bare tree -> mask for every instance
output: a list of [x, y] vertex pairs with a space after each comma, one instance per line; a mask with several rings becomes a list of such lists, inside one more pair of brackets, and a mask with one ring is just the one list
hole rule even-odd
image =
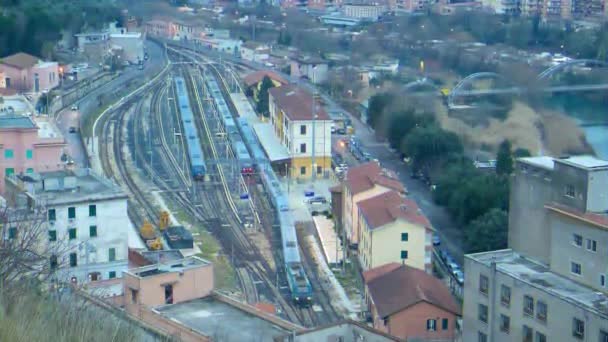
[[7, 207], [0, 207], [0, 261], [0, 288], [4, 296], [9, 298], [21, 292], [24, 288], [24, 284], [45, 282], [52, 277], [56, 269], [62, 266], [62, 260], [67, 250], [67, 243], [54, 237], [51, 242], [46, 220], [46, 212], [43, 208], [27, 209], [14, 209]]

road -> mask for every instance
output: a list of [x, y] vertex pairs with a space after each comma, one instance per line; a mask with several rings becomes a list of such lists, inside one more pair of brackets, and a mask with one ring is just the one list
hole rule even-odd
[[100, 109], [98, 96], [102, 96], [102, 107], [108, 103], [116, 101], [125, 94], [125, 88], [131, 84], [142, 84], [148, 79], [152, 78], [160, 72], [165, 64], [164, 60], [164, 48], [157, 44], [150, 41], [146, 41], [145, 46], [149, 55], [149, 59], [146, 63], [144, 70], [138, 70], [137, 66], [129, 66], [123, 69], [120, 76], [88, 93], [78, 101], [78, 111], [73, 111], [69, 108], [58, 113], [56, 119], [57, 125], [64, 136], [68, 145], [68, 150], [77, 167], [88, 167], [90, 166], [86, 150], [81, 137], [80, 132], [72, 133], [69, 132], [70, 127], [80, 127], [88, 115], [92, 115]]
[[[435, 228], [442, 242], [439, 248], [446, 250], [462, 267], [464, 258], [462, 238], [462, 231], [444, 208], [435, 204], [428, 186], [418, 180], [410, 178], [410, 171], [404, 163], [400, 161], [397, 153], [391, 152], [387, 144], [378, 142], [372, 130], [358, 118], [342, 108], [337, 102], [327, 94], [319, 91], [316, 86], [304, 79], [297, 79], [279, 71], [273, 70], [293, 83], [297, 83], [310, 92], [315, 92], [319, 94], [328, 108], [335, 109], [348, 114], [355, 130], [355, 134], [364, 145], [364, 150], [379, 160], [382, 166], [397, 173], [400, 180], [409, 192], [409, 197], [414, 199]], [[221, 55], [222, 60], [245, 65], [256, 70], [269, 68], [261, 64], [244, 60], [233, 55], [217, 52], [197, 45], [196, 50], [219, 60]], [[175, 44], [179, 44], [195, 49], [195, 44], [171, 41]], [[358, 163], [351, 155], [350, 163]]]

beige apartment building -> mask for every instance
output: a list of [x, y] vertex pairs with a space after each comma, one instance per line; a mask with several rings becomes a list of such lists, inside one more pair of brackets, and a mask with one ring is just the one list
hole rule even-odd
[[376, 162], [371, 162], [351, 168], [347, 172], [344, 183], [344, 188], [342, 192], [343, 227], [346, 237], [350, 244], [356, 247], [360, 240], [359, 209], [357, 203], [378, 195], [393, 190], [405, 195], [405, 190], [402, 184], [397, 180], [386, 175]]
[[405, 198], [395, 191], [389, 191], [361, 201], [357, 204], [360, 215], [360, 242], [358, 248], [360, 263], [363, 271], [389, 263], [401, 263], [426, 272], [432, 272], [432, 226], [413, 200]]
[[558, 159], [547, 157], [522, 158], [517, 161], [511, 185], [509, 228], [509, 249], [472, 254], [465, 257], [464, 312], [464, 341], [608, 341], [608, 162], [587, 155]]

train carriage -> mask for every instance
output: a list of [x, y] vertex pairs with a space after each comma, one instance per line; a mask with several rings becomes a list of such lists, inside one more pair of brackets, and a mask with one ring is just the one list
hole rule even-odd
[[190, 171], [194, 180], [203, 180], [206, 174], [207, 170], [204, 157], [199, 139], [198, 132], [194, 123], [194, 116], [190, 106], [190, 103], [185, 85], [185, 80], [181, 77], [175, 77], [175, 87], [176, 91], [180, 117], [183, 129], [183, 135], [185, 136], [187, 144], [187, 150], [190, 163]]

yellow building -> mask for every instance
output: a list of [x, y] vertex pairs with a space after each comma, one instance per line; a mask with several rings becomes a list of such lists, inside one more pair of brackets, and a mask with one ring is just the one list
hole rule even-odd
[[360, 237], [359, 212], [357, 204], [361, 201], [392, 190], [405, 194], [405, 190], [402, 184], [396, 179], [387, 176], [376, 162], [369, 162], [349, 169], [345, 177], [344, 186], [342, 193], [343, 198], [342, 201], [343, 205], [342, 222], [343, 228], [346, 234], [346, 238], [352, 246], [356, 247], [359, 242]]
[[368, 199], [358, 202], [360, 215], [361, 239], [358, 247], [360, 263], [364, 271], [373, 268], [392, 262], [399, 262], [409, 266], [423, 270], [429, 273], [432, 271], [432, 227], [427, 218], [423, 215], [414, 201], [403, 197], [395, 191], [389, 191]]
[[286, 147], [290, 158], [290, 177], [305, 179], [310, 178], [316, 172], [317, 177], [329, 177], [329, 172], [331, 168], [331, 131], [332, 121], [326, 112], [317, 101], [313, 108], [313, 96], [301, 88], [294, 85], [284, 85], [269, 89], [269, 103], [270, 119], [275, 133], [282, 145]]

